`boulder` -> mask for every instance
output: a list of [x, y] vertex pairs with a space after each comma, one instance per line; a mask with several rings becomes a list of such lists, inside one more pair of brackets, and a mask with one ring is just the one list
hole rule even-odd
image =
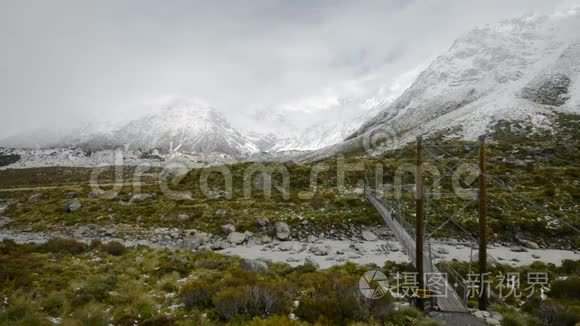
[[311, 243], [315, 243], [318, 240], [316, 236], [312, 235], [310, 235], [307, 237], [307, 241]]
[[0, 204], [0, 215], [4, 213], [5, 213], [8, 208], [8, 204]]
[[260, 238], [260, 242], [266, 244], [266, 243], [270, 243], [272, 242], [272, 238], [271, 237], [267, 235], [264, 235]]
[[268, 225], [269, 223], [269, 219], [260, 217], [256, 219], [256, 225], [259, 227], [264, 227]]
[[258, 260], [247, 259], [243, 259], [240, 264], [240, 268], [258, 273], [262, 273], [268, 271], [269, 267], [268, 266], [265, 262]]
[[363, 230], [361, 233], [361, 237], [366, 241], [375, 241], [377, 240], [377, 236], [372, 232], [367, 230]]
[[225, 224], [221, 226], [223, 232], [227, 235], [229, 235], [231, 233], [236, 231], [236, 227], [232, 224]]
[[70, 213], [76, 211], [82, 207], [82, 205], [79, 199], [77, 198], [76, 198], [69, 201], [65, 204], [63, 209], [64, 209], [65, 212]]
[[141, 193], [139, 194], [135, 194], [130, 198], [129, 203], [140, 203], [154, 198], [155, 197], [151, 194], [147, 194]]
[[438, 254], [445, 255], [449, 254], [449, 251], [445, 248], [441, 247], [436, 250], [436, 251]]
[[[118, 197], [118, 193], [113, 191], [105, 191], [101, 190], [99, 191], [95, 191], [91, 192], [88, 194], [88, 198], [93, 199], [97, 198], [104, 199], [115, 199]], [[132, 195], [128, 196], [131, 197], [131, 196]]]
[[531, 241], [525, 240], [520, 239], [519, 241], [523, 247], [530, 249], [540, 249], [539, 245], [536, 243]]
[[319, 265], [313, 257], [306, 257], [304, 261], [304, 265], [307, 265], [315, 267], [317, 270], [320, 266]]
[[290, 227], [285, 222], [280, 221], [276, 222], [275, 227], [276, 237], [281, 240], [287, 240], [290, 238], [291, 230], [290, 232]]
[[215, 215], [219, 217], [223, 217], [227, 215], [228, 213], [228, 211], [224, 209], [218, 209], [215, 211]]
[[229, 241], [234, 244], [238, 245], [243, 243], [246, 239], [246, 234], [239, 232], [233, 232], [228, 235], [228, 241]]
[[513, 252], [527, 252], [528, 250], [526, 248], [522, 247], [513, 247], [509, 249]]
[[185, 214], [179, 214], [178, 216], [177, 214], [176, 220], [181, 223], [184, 223], [189, 221], [193, 218], [189, 215]]
[[220, 250], [228, 248], [232, 247], [230, 246], [232, 245], [228, 242], [223, 240], [219, 240], [210, 245], [211, 249], [216, 250]]
[[320, 246], [314, 246], [309, 250], [316, 256], [324, 256], [328, 255], [328, 248]]
[[32, 195], [28, 198], [28, 202], [31, 203], [35, 203], [43, 199], [44, 195], [41, 193], [37, 193]]
[[70, 199], [76, 198], [77, 197], [77, 193], [75, 192], [68, 192], [67, 194], [67, 198]]
[[88, 226], [81, 226], [73, 232], [73, 236], [76, 238], [82, 238], [82, 237], [90, 234], [91, 230]]
[[9, 218], [10, 217], [0, 216], [0, 227], [4, 227], [6, 225], [10, 224], [12, 221], [13, 223], [13, 219]]
[[494, 318], [486, 318], [485, 321], [488, 325], [494, 325], [501, 326], [501, 322], [498, 320]]
[[290, 243], [284, 243], [279, 246], [280, 251], [290, 251], [294, 249], [292, 244]]

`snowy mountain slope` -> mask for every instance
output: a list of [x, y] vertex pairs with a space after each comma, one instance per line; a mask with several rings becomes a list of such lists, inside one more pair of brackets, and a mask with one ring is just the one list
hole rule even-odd
[[271, 108], [254, 113], [254, 123], [267, 125], [271, 128], [262, 136], [256, 133], [252, 133], [253, 137], [263, 151], [277, 152], [298, 150], [303, 151], [311, 151], [339, 143], [355, 131], [367, 120], [377, 114], [382, 107], [393, 101], [393, 96], [385, 94], [380, 88], [369, 95], [355, 97], [329, 98], [323, 104], [313, 108], [306, 103], [300, 103]]
[[[548, 117], [553, 109], [578, 111], [579, 66], [580, 58], [576, 31], [580, 29], [580, 18], [577, 13], [564, 17], [525, 17], [506, 21], [498, 25], [478, 28], [456, 41], [449, 50], [429, 65], [400, 97], [367, 122], [341, 144], [320, 150], [316, 155], [330, 154], [341, 151], [361, 149], [375, 133], [391, 134], [386, 138], [396, 138], [398, 145], [412, 140], [418, 135], [434, 133], [446, 129], [449, 136], [465, 139], [475, 139], [501, 119], [526, 119], [539, 127], [549, 125]], [[395, 144], [384, 144], [384, 149]]]
[[201, 110], [192, 110], [187, 107], [172, 107], [161, 115], [156, 115], [132, 122], [120, 130], [116, 134], [123, 142], [137, 147], [150, 148], [163, 148], [177, 151], [181, 149], [193, 152], [220, 152], [236, 154], [240, 154], [257, 152], [257, 147], [231, 127], [224, 117], [213, 109]]
[[131, 121], [110, 133], [99, 133], [78, 145], [85, 148], [106, 148], [112, 145], [121, 146], [130, 149], [152, 150], [157, 149], [172, 152], [201, 153], [221, 153], [233, 156], [249, 155], [259, 151], [257, 146], [249, 139], [231, 127], [229, 123], [219, 112], [207, 105], [199, 102], [188, 100], [182, 100], [171, 103], [162, 111]]

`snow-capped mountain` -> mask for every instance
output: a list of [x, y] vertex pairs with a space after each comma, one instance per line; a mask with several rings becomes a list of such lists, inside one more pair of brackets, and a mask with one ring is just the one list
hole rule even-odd
[[385, 94], [384, 89], [380, 88], [369, 95], [357, 97], [330, 98], [321, 106], [315, 108], [309, 107], [308, 103], [299, 103], [292, 105], [285, 105], [258, 111], [253, 115], [254, 124], [266, 125], [270, 127], [264, 134], [250, 133], [260, 149], [266, 151], [274, 152], [298, 150], [303, 151], [315, 150], [339, 143], [358, 129], [366, 121], [377, 114], [382, 108], [393, 100], [393, 95]]
[[431, 134], [442, 130], [450, 137], [472, 140], [485, 133], [500, 120], [525, 120], [538, 127], [549, 127], [549, 117], [553, 110], [563, 110], [580, 113], [580, 43], [577, 32], [580, 28], [580, 10], [561, 15], [524, 17], [505, 21], [498, 25], [477, 28], [457, 40], [448, 51], [434, 60], [402, 95], [365, 123], [343, 143], [323, 149], [316, 155], [330, 154], [341, 151], [360, 148], [376, 141], [373, 137], [377, 134], [384, 134], [382, 150], [414, 140], [415, 136]]
[[178, 100], [168, 105], [163, 110], [134, 120], [109, 133], [99, 133], [79, 144], [83, 147], [93, 148], [117, 146], [122, 146], [128, 149], [150, 150], [157, 149], [172, 152], [211, 153], [221, 153], [233, 156], [249, 155], [259, 151], [255, 144], [231, 126], [224, 116], [215, 109], [201, 102], [190, 100]]
[[156, 148], [161, 148], [173, 151], [206, 152], [220, 152], [233, 155], [250, 154], [259, 151], [255, 145], [236, 130], [232, 128], [227, 120], [213, 108], [201, 106], [192, 106], [188, 103], [184, 104], [180, 103], [169, 108], [159, 114], [150, 115], [138, 120], [131, 122], [116, 132], [115, 136], [125, 144], [136, 147], [149, 149]]

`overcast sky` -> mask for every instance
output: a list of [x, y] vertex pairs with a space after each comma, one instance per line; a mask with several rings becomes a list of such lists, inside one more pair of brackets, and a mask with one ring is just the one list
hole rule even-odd
[[427, 63], [450, 46], [454, 39], [476, 26], [527, 13], [550, 13], [557, 4], [544, 0], [507, 0], [345, 1], [234, 1], [154, 1], [138, 0], [52, 1], [0, 0], [0, 137], [33, 128], [47, 127], [55, 129], [76, 126], [84, 121], [126, 119], [143, 112], [159, 99], [171, 96], [198, 97], [226, 113], [244, 113], [270, 106], [296, 102], [333, 90], [340, 93], [343, 85], [372, 76], [387, 83]]

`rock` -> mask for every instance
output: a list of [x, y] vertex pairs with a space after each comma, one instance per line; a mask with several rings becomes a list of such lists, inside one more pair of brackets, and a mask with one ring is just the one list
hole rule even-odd
[[0, 215], [4, 213], [5, 213], [8, 208], [8, 205], [6, 204], [0, 204]]
[[90, 228], [86, 226], [81, 226], [73, 232], [73, 236], [76, 238], [81, 238], [84, 236], [89, 234], [90, 232]]
[[503, 315], [499, 314], [501, 313], [495, 312], [491, 312], [491, 317], [489, 318], [497, 319], [495, 320], [502, 321], [503, 319]]
[[115, 229], [117, 228], [111, 227], [104, 230], [104, 234], [108, 236], [114, 235], [116, 232], [117, 230]]
[[37, 193], [32, 195], [28, 198], [28, 202], [31, 203], [35, 203], [43, 199], [44, 195], [41, 193]]
[[240, 267], [243, 269], [255, 272], [260, 273], [268, 271], [269, 267], [268, 266], [265, 262], [258, 260], [247, 259], [243, 259], [241, 263], [240, 262]]
[[440, 247], [442, 248], [438, 248], [436, 251], [438, 254], [445, 255], [449, 254], [449, 251], [447, 249]]
[[78, 197], [67, 202], [64, 206], [64, 211], [68, 213], [74, 212], [82, 207], [82, 205]]
[[541, 256], [536, 254], [532, 254], [532, 258], [536, 259], [540, 259], [541, 257]]
[[228, 235], [236, 231], [236, 227], [234, 225], [230, 224], [224, 224], [226, 225], [222, 225], [222, 228], [221, 226], [223, 232]]
[[367, 230], [363, 230], [361, 233], [361, 236], [364, 240], [369, 241], [375, 241], [377, 240], [377, 236], [372, 232]]
[[496, 325], [501, 326], [501, 322], [499, 320], [492, 318], [486, 318], [485, 321], [488, 325]]
[[228, 248], [232, 247], [230, 246], [232, 245], [228, 242], [223, 240], [219, 240], [210, 245], [210, 248], [214, 250], [220, 250]]
[[270, 243], [272, 242], [272, 238], [267, 235], [263, 235], [260, 239], [260, 242], [265, 244], [266, 243]]
[[250, 238], [254, 236], [254, 233], [249, 231], [245, 231], [244, 233], [246, 236], [246, 238]]
[[197, 235], [189, 235], [184, 237], [183, 242], [183, 247], [187, 249], [193, 250], [197, 250], [199, 247], [203, 245], [203, 238]]
[[77, 193], [75, 192], [68, 192], [67, 194], [67, 198], [70, 199], [76, 198], [77, 197]]
[[484, 320], [486, 317], [486, 311], [478, 310], [477, 310], [472, 313], [476, 318]]
[[177, 221], [181, 223], [184, 223], [189, 221], [193, 218], [189, 215], [185, 214], [179, 214], [176, 218]]
[[246, 239], [246, 235], [243, 233], [237, 232], [233, 232], [228, 235], [228, 241], [230, 241], [230, 242], [238, 245], [243, 243]]
[[9, 218], [10, 217], [0, 216], [0, 227], [4, 227], [4, 226], [9, 224], [13, 222], [13, 219]]
[[292, 244], [288, 243], [284, 243], [279, 246], [280, 251], [284, 251], [284, 252], [293, 250], [294, 249]]
[[336, 254], [339, 255], [343, 255], [344, 253], [344, 251], [339, 249], [340, 250], [336, 250]]
[[115, 199], [118, 197], [118, 193], [117, 192], [109, 191], [105, 191], [99, 190], [101, 191], [95, 191], [91, 192], [88, 194], [88, 198], [93, 199], [97, 198], [106, 199]]
[[290, 228], [285, 222], [279, 221], [275, 224], [276, 237], [281, 240], [287, 240], [290, 238], [290, 234], [291, 234]]
[[304, 265], [307, 265], [315, 267], [317, 270], [320, 266], [319, 265], [313, 257], [306, 257], [304, 261]]
[[143, 202], [147, 200], [153, 199], [155, 197], [151, 194], [145, 194], [141, 193], [139, 194], [135, 194], [132, 196], [131, 197], [129, 201], [129, 204], [135, 203], [139, 203]]
[[529, 249], [540, 249], [539, 245], [536, 243], [531, 241], [525, 240], [519, 240], [520, 243], [525, 247]]
[[299, 262], [300, 260], [298, 258], [292, 257], [288, 257], [286, 260], [286, 262]]
[[224, 209], [217, 209], [215, 212], [215, 216], [221, 217], [225, 217], [228, 213], [228, 211]]
[[522, 247], [513, 247], [509, 249], [513, 252], [527, 252], [528, 250], [526, 248]]
[[310, 249], [310, 250], [314, 255], [319, 256], [324, 256], [328, 255], [328, 253], [329, 249], [327, 247], [315, 246]]
[[317, 241], [318, 240], [316, 236], [312, 235], [310, 235], [307, 237], [307, 241], [311, 243], [313, 243]]
[[264, 227], [268, 225], [269, 223], [269, 219], [267, 218], [258, 217], [256, 221], [256, 225], [259, 227]]

